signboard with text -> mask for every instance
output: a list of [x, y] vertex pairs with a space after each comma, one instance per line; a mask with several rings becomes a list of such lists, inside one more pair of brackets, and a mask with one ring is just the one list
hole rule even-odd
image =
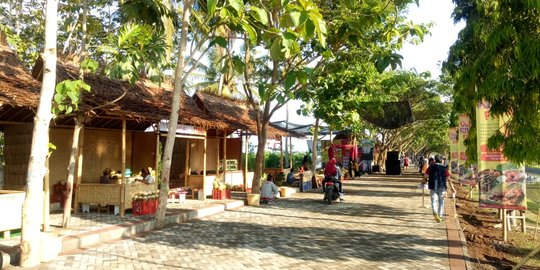
[[477, 147], [478, 155], [479, 175], [480, 207], [489, 208], [496, 208], [518, 210], [523, 210], [527, 209], [526, 194], [526, 175], [523, 168], [518, 167], [512, 163], [507, 161], [500, 149], [490, 149], [487, 144], [488, 139], [496, 132], [500, 132], [505, 133], [504, 124], [508, 117], [496, 117], [490, 114], [490, 103], [486, 102], [480, 102], [477, 107], [476, 113], [477, 129]]

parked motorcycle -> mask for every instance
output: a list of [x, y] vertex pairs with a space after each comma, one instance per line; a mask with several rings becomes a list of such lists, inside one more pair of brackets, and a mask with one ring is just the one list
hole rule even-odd
[[330, 181], [326, 182], [325, 181], [324, 194], [325, 194], [323, 200], [328, 204], [333, 204], [331, 203], [339, 198], [339, 194], [334, 182]]

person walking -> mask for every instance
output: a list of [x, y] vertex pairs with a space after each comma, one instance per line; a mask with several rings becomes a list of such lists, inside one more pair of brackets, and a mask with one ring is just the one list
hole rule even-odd
[[448, 171], [447, 167], [441, 164], [442, 160], [440, 156], [436, 155], [434, 159], [435, 163], [430, 165], [429, 166], [426, 171], [425, 176], [428, 180], [428, 187], [430, 191], [431, 200], [433, 215], [436, 222], [440, 223], [444, 218], [444, 199], [447, 189], [449, 185], [454, 195], [456, 191], [450, 179], [450, 175]]

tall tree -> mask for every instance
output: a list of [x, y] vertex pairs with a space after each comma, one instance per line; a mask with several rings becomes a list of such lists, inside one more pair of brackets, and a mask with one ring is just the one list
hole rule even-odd
[[[169, 118], [168, 131], [162, 158], [161, 189], [160, 187], [159, 206], [156, 215], [157, 227], [163, 227], [166, 210], [172, 157], [179, 114], [181, 95], [184, 91], [187, 80], [189, 76], [199, 65], [198, 63], [214, 45], [226, 46], [226, 40], [218, 34], [218, 30], [223, 23], [223, 21], [216, 18], [215, 8], [207, 7], [205, 1], [187, 0], [181, 4], [181, 29], [178, 43], [177, 62], [175, 72], [173, 96], [171, 111]], [[217, 4], [216, 1], [207, 1], [210, 3]], [[188, 41], [191, 43], [188, 48]]]
[[58, 0], [47, 0], [46, 8], [45, 31], [45, 47], [43, 52], [44, 70], [38, 110], [34, 122], [34, 126], [31, 150], [27, 175], [26, 196], [23, 205], [22, 219], [21, 252], [20, 265], [23, 267], [32, 267], [40, 264], [41, 248], [41, 238], [40, 229], [42, 205], [43, 181], [46, 171], [45, 163], [48, 152], [49, 138], [49, 125], [52, 118], [52, 102], [56, 81], [56, 68], [57, 20]]
[[[454, 21], [465, 20], [466, 24], [451, 49], [447, 60], [443, 66], [455, 80], [454, 91], [455, 111], [469, 114], [473, 120], [476, 104], [483, 100], [490, 102], [491, 106], [490, 113], [495, 116], [510, 115], [510, 120], [505, 123], [506, 133], [497, 132], [488, 141], [489, 148], [502, 149], [505, 156], [516, 163], [540, 161], [540, 143], [537, 139], [537, 135], [540, 131], [540, 102], [539, 98], [540, 78], [540, 7], [540, 1], [506, 1], [502, 0], [492, 1], [454, 0], [455, 5]], [[468, 145], [468, 152], [474, 152], [477, 143], [472, 141]], [[474, 120], [471, 130], [476, 128]]]
[[[239, 56], [234, 58], [235, 66], [243, 75], [243, 89], [249, 104], [256, 113], [258, 144], [254, 169], [253, 192], [258, 194], [260, 188], [269, 121], [275, 111], [285, 105], [288, 100], [294, 99], [300, 90], [306, 85], [309, 71], [306, 66], [311, 59], [302, 54], [302, 50], [307, 50], [310, 46], [321, 54], [326, 48], [326, 24], [317, 6], [311, 0], [291, 1], [249, 1], [235, 0], [230, 2], [230, 8], [224, 5], [216, 6], [223, 18], [227, 19], [228, 27], [234, 32], [240, 34], [245, 41], [245, 49]], [[265, 65], [257, 65], [253, 58], [261, 58], [266, 61]], [[260, 57], [260, 50], [269, 57]]]
[[[66, 200], [64, 204], [64, 209], [61, 227], [67, 228], [69, 224], [71, 213], [72, 198], [76, 166], [82, 166], [82, 159], [79, 159], [79, 142], [81, 131], [84, 129], [83, 116], [81, 112], [77, 112], [75, 118], [75, 124], [72, 139], [72, 144], [68, 168], [68, 175], [66, 183], [68, 192]], [[63, 96], [62, 90], [70, 91], [70, 95], [63, 95], [70, 97], [71, 101], [71, 104], [74, 104], [74, 109], [70, 109], [73, 107], [68, 105], [66, 110], [76, 110], [80, 101], [82, 101], [82, 93], [85, 91], [89, 91], [90, 86], [84, 83], [84, 67], [79, 62], [80, 70], [78, 83], [72, 84], [73, 89], [66, 89], [61, 86], [67, 86], [71, 84], [67, 83], [60, 85], [58, 93]], [[86, 40], [87, 26], [86, 28], [88, 9], [88, 0], [82, 0], [83, 4], [82, 17], [81, 22], [82, 26], [81, 45], [81, 50], [80, 60], [85, 62], [86, 52]]]

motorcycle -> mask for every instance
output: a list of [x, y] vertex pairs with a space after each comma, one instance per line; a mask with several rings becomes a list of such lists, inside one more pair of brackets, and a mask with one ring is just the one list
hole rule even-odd
[[325, 181], [324, 194], [325, 194], [323, 200], [328, 204], [333, 204], [331, 203], [339, 198], [339, 194], [334, 182], [330, 181], [326, 182]]

